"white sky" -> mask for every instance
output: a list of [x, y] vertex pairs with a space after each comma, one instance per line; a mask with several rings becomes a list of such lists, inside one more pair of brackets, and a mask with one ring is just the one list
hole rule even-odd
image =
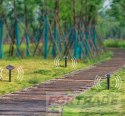
[[105, 0], [104, 5], [103, 7], [106, 8], [110, 8], [111, 0]]

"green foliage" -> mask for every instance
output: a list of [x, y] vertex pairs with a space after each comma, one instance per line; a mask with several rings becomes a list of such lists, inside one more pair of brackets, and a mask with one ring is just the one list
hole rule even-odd
[[40, 78], [35, 77], [30, 79], [29, 78], [28, 83], [33, 85], [38, 84], [40, 80], [38, 79]]
[[84, 63], [91, 64], [96, 64], [102, 61], [104, 61], [104, 59], [107, 60], [111, 59], [111, 58], [113, 55], [114, 54], [110, 51], [105, 51], [105, 54], [99, 55], [98, 57], [91, 59], [87, 59], [89, 58], [84, 59]]
[[125, 7], [124, 1], [125, 2], [124, 0], [112, 0], [111, 9], [110, 8], [107, 12], [108, 15], [109, 13], [110, 18], [111, 16], [113, 20], [120, 22], [120, 26], [125, 26], [125, 21], [124, 23], [125, 17], [124, 13]]
[[108, 47], [121, 48], [125, 48], [125, 40], [113, 39], [109, 39], [104, 41], [104, 46]]
[[[52, 17], [53, 19], [54, 17], [54, 8], [55, 0], [46, 0], [48, 1], [42, 0], [35, 0], [37, 1], [31, 0], [5, 0], [4, 2], [3, 0], [3, 5], [1, 5], [0, 10], [1, 8], [0, 12], [3, 14], [5, 14], [6, 18], [13, 19], [15, 17], [21, 20], [22, 21], [24, 21], [24, 15], [25, 17], [24, 11], [25, 6], [24, 5], [26, 4], [28, 11], [28, 13], [26, 14], [28, 18], [28, 22], [33, 23], [31, 22], [36, 21], [37, 18], [43, 15], [41, 12], [41, 10], [46, 11], [44, 10], [48, 10], [48, 14], [50, 18], [51, 16], [50, 21]], [[103, 0], [92, 0], [88, 1], [84, 0], [75, 0], [75, 6], [76, 12], [79, 16], [82, 11], [84, 15], [84, 16], [91, 15], [87, 17], [95, 18], [98, 14], [98, 10], [100, 9], [100, 5], [102, 5]], [[59, 0], [59, 18], [61, 22], [68, 21], [66, 22], [70, 22], [72, 20], [73, 12], [73, 2], [70, 0]], [[88, 9], [86, 13], [86, 8]], [[14, 3], [15, 1], [15, 5]], [[6, 10], [6, 14], [5, 12]]]

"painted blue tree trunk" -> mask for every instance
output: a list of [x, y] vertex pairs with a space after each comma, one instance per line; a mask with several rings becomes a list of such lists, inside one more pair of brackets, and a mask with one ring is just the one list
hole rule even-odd
[[60, 53], [62, 53], [62, 43], [61, 45], [62, 41], [62, 37], [59, 32], [59, 29], [58, 31], [58, 37], [59, 41], [58, 39]]
[[79, 53], [78, 40], [78, 33], [76, 29], [74, 29], [74, 58], [78, 59], [79, 57]]
[[44, 48], [44, 58], [47, 59], [48, 57], [48, 51], [49, 53], [48, 48], [48, 43], [49, 37], [48, 33], [49, 29], [49, 26], [48, 21], [46, 16], [45, 19], [45, 24], [44, 37], [44, 45], [45, 43]]
[[18, 22], [16, 20], [15, 28], [16, 34], [15, 32], [16, 41], [17, 51], [17, 55], [18, 57], [21, 56], [20, 49], [21, 42], [20, 41], [19, 31]]
[[58, 29], [56, 27], [54, 30], [54, 40], [52, 52], [53, 57], [55, 58], [57, 54], [57, 47], [56, 49], [57, 46], [56, 45], [58, 37]]
[[89, 39], [89, 34], [90, 33], [86, 32], [86, 54], [88, 55], [90, 53], [90, 49], [88, 41]]
[[82, 57], [82, 40], [79, 46], [79, 57], [81, 60]]
[[[67, 47], [66, 39], [65, 39], [67, 35], [66, 31], [64, 34], [64, 46], [65, 52]], [[65, 55], [66, 55], [66, 54], [65, 53]]]
[[3, 43], [3, 25], [4, 25], [2, 20], [0, 20], [0, 58], [2, 59], [4, 56]]
[[93, 38], [94, 46], [97, 47], [97, 37], [95, 28], [93, 28]]
[[26, 55], [27, 57], [30, 56], [30, 42], [29, 37], [27, 33], [25, 33], [26, 46]]
[[80, 32], [80, 36], [79, 49], [79, 58], [81, 59], [82, 58], [82, 54], [84, 54], [83, 48], [84, 46], [84, 41], [81, 39], [85, 37], [84, 36], [83, 32]]

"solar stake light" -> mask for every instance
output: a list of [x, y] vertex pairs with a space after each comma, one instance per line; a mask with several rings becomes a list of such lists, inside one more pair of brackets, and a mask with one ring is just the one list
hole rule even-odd
[[106, 74], [107, 82], [107, 88], [109, 91], [110, 87], [110, 82], [111, 74]]
[[67, 60], [68, 62], [68, 56], [66, 56], [64, 57], [65, 61], [65, 67], [67, 67], [67, 62], [68, 64]]
[[14, 68], [14, 66], [10, 65], [9, 65], [5, 68], [9, 70], [9, 82], [11, 82], [11, 72]]

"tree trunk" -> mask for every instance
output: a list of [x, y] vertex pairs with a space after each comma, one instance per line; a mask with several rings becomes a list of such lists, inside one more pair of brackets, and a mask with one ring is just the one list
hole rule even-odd
[[25, 33], [26, 47], [26, 56], [30, 56], [30, 52], [29, 49], [30, 47], [29, 46], [30, 42], [28, 34], [28, 15], [27, 4], [27, 0], [24, 1], [25, 6], [24, 7], [26, 8], [24, 8], [25, 22]]

